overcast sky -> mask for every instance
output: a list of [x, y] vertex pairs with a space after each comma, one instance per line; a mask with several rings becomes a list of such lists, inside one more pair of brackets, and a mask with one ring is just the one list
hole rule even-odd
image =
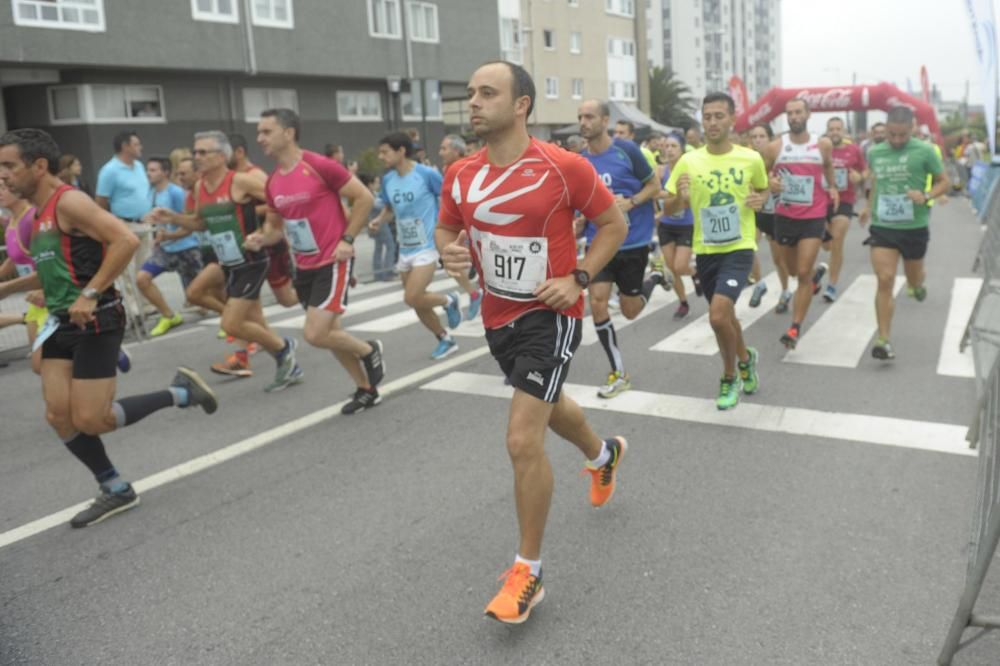
[[782, 85], [787, 88], [802, 85], [849, 85], [855, 72], [859, 83], [892, 82], [905, 91], [908, 76], [915, 91], [920, 92], [920, 66], [926, 64], [931, 84], [939, 87], [945, 100], [959, 100], [963, 97], [966, 79], [970, 82], [969, 102], [981, 102], [971, 27], [963, 0], [837, 0], [831, 3], [821, 3], [814, 0], [782, 0]]

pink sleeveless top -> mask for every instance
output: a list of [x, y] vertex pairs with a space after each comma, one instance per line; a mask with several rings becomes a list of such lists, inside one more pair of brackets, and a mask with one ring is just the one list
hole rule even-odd
[[823, 158], [818, 146], [819, 136], [811, 133], [808, 141], [803, 144], [792, 143], [787, 134], [782, 137], [782, 144], [779, 156], [774, 165], [774, 172], [781, 177], [784, 188], [775, 209], [775, 214], [789, 218], [805, 220], [827, 217], [827, 210], [830, 202], [828, 193], [823, 187]]

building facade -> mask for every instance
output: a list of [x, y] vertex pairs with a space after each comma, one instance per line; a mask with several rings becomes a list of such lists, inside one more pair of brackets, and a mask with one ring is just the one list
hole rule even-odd
[[611, 99], [637, 105], [645, 82], [646, 68], [638, 65], [645, 62], [640, 53], [640, 0], [498, 0], [501, 57], [523, 65], [533, 77], [538, 92], [531, 129], [537, 136], [548, 137], [552, 130], [576, 122], [579, 102], [589, 98]]
[[394, 128], [418, 128], [426, 144], [433, 147], [444, 133], [442, 106], [445, 100], [464, 98], [466, 81], [476, 63], [496, 58], [500, 50], [495, 0], [83, 0], [9, 0], [0, 3], [0, 128], [40, 127], [54, 134], [64, 151], [77, 154], [91, 175], [112, 154], [112, 136], [125, 128], [139, 132], [147, 156], [191, 145], [193, 132], [210, 129], [241, 133], [250, 140], [252, 157], [262, 159], [254, 142], [256, 120], [263, 109], [278, 106], [295, 108], [303, 119], [302, 145], [318, 151], [327, 143], [343, 144], [348, 159], [375, 145], [379, 137]]
[[671, 68], [678, 78], [690, 87], [695, 98], [699, 99], [709, 92], [728, 89], [729, 78], [736, 74], [745, 82], [750, 103], [773, 87], [781, 84], [781, 31], [780, 0], [646, 0], [648, 56], [650, 66]]

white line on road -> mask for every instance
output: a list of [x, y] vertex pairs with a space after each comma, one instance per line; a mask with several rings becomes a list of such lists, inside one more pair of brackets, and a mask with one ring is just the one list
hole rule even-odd
[[[594, 386], [567, 384], [563, 387], [582, 407], [643, 416], [650, 416], [709, 425], [715, 425], [909, 448], [962, 455], [976, 455], [965, 440], [967, 428], [959, 425], [839, 412], [827, 412], [802, 408], [763, 405], [745, 401], [732, 411], [718, 411], [715, 400], [631, 390], [610, 400], [598, 398]], [[427, 389], [499, 398], [510, 398], [513, 389], [503, 384], [502, 376], [454, 372], [421, 387]]]
[[[636, 318], [629, 321], [620, 311], [612, 313], [611, 318], [614, 328], [618, 332], [636, 322], [647, 317], [677, 301], [676, 291], [672, 290], [664, 294], [658, 286], [654, 291], [651, 299]], [[582, 322], [583, 326], [580, 346], [588, 346], [597, 343], [599, 339], [594, 328], [592, 315], [587, 315]], [[684, 277], [687, 293], [693, 294], [693, 284], [688, 277]]]
[[[849, 368], [856, 368], [877, 328], [874, 306], [874, 300], [877, 289], [877, 279], [873, 274], [859, 275], [848, 289], [804, 332], [795, 349], [787, 352], [782, 360], [791, 363]], [[897, 294], [905, 283], [905, 276], [896, 276], [893, 294]], [[815, 302], [814, 307], [823, 304]]]
[[[376, 332], [385, 332], [394, 331], [420, 322], [416, 313], [412, 308], [407, 307], [405, 310], [381, 317], [348, 326], [346, 330], [352, 330]], [[469, 303], [469, 295], [463, 292], [459, 292], [460, 307], [467, 307]], [[479, 335], [483, 335], [483, 330], [480, 326]], [[427, 291], [440, 291], [434, 289], [430, 289]], [[453, 281], [452, 286], [457, 286]]]
[[949, 309], [945, 327], [937, 369], [938, 374], [950, 376], [971, 378], [975, 376], [974, 362], [971, 346], [961, 353], [959, 348], [967, 324], [974, 308], [978, 293], [982, 284], [982, 278], [956, 278], [953, 284]]
[[[137, 492], [144, 492], [187, 477], [266, 446], [340, 415], [340, 409], [347, 401], [341, 401], [210, 453], [172, 467], [137, 481], [133, 484]], [[380, 392], [386, 397], [420, 383], [436, 375], [488, 354], [488, 347], [484, 346], [435, 364], [385, 384]], [[77, 513], [89, 505], [90, 501], [79, 503], [62, 510], [0, 534], [0, 549], [65, 523]]]

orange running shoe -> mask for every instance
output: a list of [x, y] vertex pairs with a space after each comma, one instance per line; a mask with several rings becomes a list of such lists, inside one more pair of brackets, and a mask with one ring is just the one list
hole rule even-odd
[[621, 436], [616, 436], [607, 441], [610, 454], [610, 458], [603, 466], [596, 468], [586, 465], [584, 472], [589, 472], [591, 476], [590, 499], [592, 506], [599, 507], [607, 503], [614, 494], [615, 486], [615, 472], [627, 449], [627, 440]]
[[250, 377], [254, 374], [250, 368], [249, 360], [241, 360], [238, 355], [234, 353], [223, 362], [216, 363], [211, 366], [211, 371], [218, 374], [239, 377]]
[[249, 342], [247, 346], [246, 350], [249, 355], [254, 355], [258, 353], [260, 349], [260, 344], [253, 342]]
[[530, 566], [522, 562], [516, 562], [513, 566], [502, 574], [498, 580], [506, 579], [501, 589], [485, 609], [485, 615], [504, 623], [511, 624], [520, 624], [527, 620], [533, 607], [542, 601], [545, 595], [541, 580], [541, 570], [537, 577], [532, 575]]

